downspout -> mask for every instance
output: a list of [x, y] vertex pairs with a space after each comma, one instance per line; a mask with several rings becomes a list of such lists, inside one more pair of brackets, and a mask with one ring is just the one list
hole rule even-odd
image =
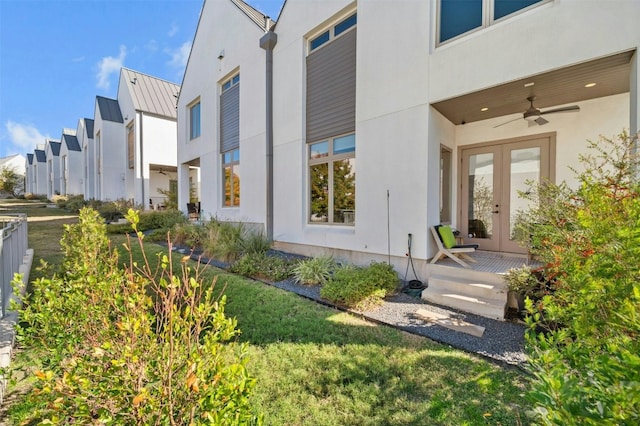
[[266, 221], [265, 225], [266, 231], [266, 236], [269, 240], [273, 240], [273, 49], [277, 42], [277, 34], [269, 29], [260, 40], [260, 47], [266, 50], [266, 70], [265, 74], [266, 82], [266, 176]]
[[145, 194], [145, 187], [144, 170], [143, 147], [143, 123], [144, 113], [140, 110], [140, 123], [139, 127], [140, 131], [140, 141], [139, 145], [140, 151], [140, 163], [141, 185], [141, 194], [143, 208], [141, 210], [145, 210], [144, 206], [147, 204]]

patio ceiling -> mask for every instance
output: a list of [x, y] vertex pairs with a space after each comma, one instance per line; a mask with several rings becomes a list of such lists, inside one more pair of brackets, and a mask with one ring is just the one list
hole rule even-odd
[[[432, 106], [456, 125], [498, 117], [516, 113], [523, 113], [530, 106], [527, 97], [536, 96], [535, 107], [541, 109], [612, 95], [629, 92], [630, 88], [630, 61], [634, 51], [628, 51], [622, 53], [528, 77], [490, 88], [434, 103]], [[589, 83], [597, 83], [592, 87], [584, 87]], [[480, 111], [484, 108], [489, 108], [485, 111]]]

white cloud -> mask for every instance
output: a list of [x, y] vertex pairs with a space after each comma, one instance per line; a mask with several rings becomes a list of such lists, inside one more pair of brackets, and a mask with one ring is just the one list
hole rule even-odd
[[167, 63], [170, 65], [177, 68], [182, 68], [186, 67], [191, 48], [191, 41], [187, 41], [179, 47], [175, 49], [165, 49], [165, 52], [171, 56], [171, 60]]
[[31, 151], [36, 148], [36, 145], [43, 144], [45, 140], [48, 136], [41, 134], [39, 130], [35, 127], [33, 125], [17, 123], [10, 120], [5, 123], [5, 126], [8, 132], [10, 143], [15, 147], [23, 151]]
[[119, 55], [117, 58], [110, 56], [102, 58], [98, 64], [99, 71], [96, 77], [98, 81], [96, 87], [106, 90], [110, 88], [110, 83], [109, 79], [112, 73], [119, 73], [127, 53], [127, 47], [121, 44]]
[[145, 44], [145, 48], [151, 52], [156, 52], [158, 49], [159, 48], [158, 43], [155, 39], [153, 39], [151, 40]]
[[171, 27], [168, 32], [167, 34], [169, 37], [173, 37], [174, 36], [178, 33], [179, 29], [179, 27], [174, 23], [172, 23]]

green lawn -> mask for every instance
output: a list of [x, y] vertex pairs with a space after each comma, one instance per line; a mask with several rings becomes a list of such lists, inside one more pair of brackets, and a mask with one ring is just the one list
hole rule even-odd
[[[253, 396], [256, 411], [263, 413], [266, 425], [513, 425], [528, 424], [524, 413], [528, 406], [522, 395], [527, 385], [527, 378], [513, 368], [504, 368], [480, 358], [389, 327], [373, 324], [265, 284], [228, 274], [209, 267], [204, 275], [206, 280], [217, 279], [216, 288], [228, 296], [227, 315], [237, 317], [242, 339], [250, 344], [250, 373], [258, 380]], [[53, 262], [59, 261], [59, 248], [53, 247], [62, 234], [61, 222], [74, 219], [59, 219], [57, 210], [49, 219], [29, 224], [30, 244], [36, 251], [35, 258], [44, 257]], [[146, 249], [149, 255], [164, 249], [150, 243]], [[120, 247], [124, 237], [113, 236], [113, 246]], [[140, 259], [141, 252], [134, 249], [134, 260]]]

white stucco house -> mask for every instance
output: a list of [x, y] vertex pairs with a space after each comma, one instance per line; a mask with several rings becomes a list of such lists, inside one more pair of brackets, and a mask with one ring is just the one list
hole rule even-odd
[[77, 138], [75, 129], [69, 129], [65, 128], [62, 132], [61, 139], [61, 144], [59, 157], [60, 183], [60, 195], [78, 195], [83, 194], [83, 177], [82, 173], [83, 165], [82, 151]]
[[126, 68], [121, 68], [118, 90], [118, 102], [124, 121], [124, 134], [123, 143], [126, 149], [125, 177], [126, 185], [126, 198], [146, 208], [155, 208], [165, 204], [165, 197], [157, 189], [168, 190], [172, 188], [177, 191], [176, 108], [177, 97], [180, 89], [179, 85]]
[[125, 184], [126, 180], [126, 146], [124, 142], [124, 120], [117, 100], [100, 96], [96, 96], [94, 119], [95, 186], [94, 195], [95, 199], [106, 201], [112, 201], [126, 198]]
[[82, 188], [81, 192], [86, 200], [95, 198], [95, 179], [96, 175], [95, 170], [95, 149], [93, 137], [93, 132], [94, 120], [87, 118], [80, 118], [76, 130], [76, 137], [81, 150], [81, 183]]
[[34, 153], [27, 153], [25, 164], [25, 193], [30, 194], [34, 193], [35, 184], [36, 180], [34, 176]]
[[60, 195], [60, 162], [59, 157], [61, 145], [61, 142], [49, 139], [47, 139], [44, 150], [46, 157], [47, 182], [46, 193], [48, 198], [50, 199], [55, 195]]
[[412, 253], [420, 276], [430, 275], [428, 261], [437, 251], [429, 226], [449, 223], [483, 251], [518, 255], [525, 251], [510, 238], [515, 210], [525, 207], [517, 195], [527, 178], [573, 182], [569, 166], [576, 165], [589, 140], [615, 135], [626, 129], [635, 135], [640, 117], [640, 33], [637, 29], [640, 1], [533, 0], [514, 2], [487, 0], [474, 2], [366, 0], [286, 1], [275, 25], [241, 0], [223, 0], [204, 3], [178, 102], [178, 148], [180, 207], [184, 205], [188, 167], [200, 167], [202, 210], [222, 220], [242, 220], [261, 224], [280, 249], [303, 254], [328, 253], [359, 264], [390, 260], [399, 272], [405, 270], [408, 234], [412, 234]]
[[32, 181], [30, 187], [30, 193], [38, 195], [47, 195], [48, 180], [47, 177], [47, 165], [46, 154], [44, 150], [44, 144], [35, 148], [33, 153], [32, 172]]

